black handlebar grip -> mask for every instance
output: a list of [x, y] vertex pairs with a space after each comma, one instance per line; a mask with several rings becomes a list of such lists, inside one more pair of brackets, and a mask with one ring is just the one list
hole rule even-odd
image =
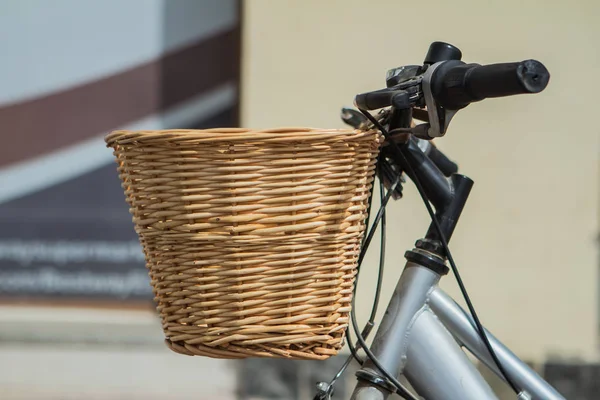
[[517, 63], [494, 64], [485, 66], [474, 67], [470, 70], [465, 77], [465, 82], [467, 90], [475, 97], [480, 98], [498, 97], [529, 93], [537, 93], [542, 91], [547, 85], [549, 81], [549, 73], [543, 64], [535, 60], [527, 60]]
[[543, 64], [535, 60], [526, 60], [521, 62], [494, 64], [483, 66], [476, 64], [464, 64], [459, 61], [448, 61], [441, 65], [434, 73], [431, 84], [433, 94], [439, 104], [449, 109], [460, 109], [472, 102], [478, 101], [488, 98], [509, 96], [519, 94], [542, 92], [549, 82], [550, 74]]
[[386, 88], [380, 90], [359, 94], [355, 96], [355, 104], [359, 109], [368, 110], [374, 110], [389, 106], [391, 105], [392, 99], [396, 91]]

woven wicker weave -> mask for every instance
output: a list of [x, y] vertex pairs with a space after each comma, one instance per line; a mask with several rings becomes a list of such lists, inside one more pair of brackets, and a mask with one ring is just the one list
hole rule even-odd
[[129, 132], [117, 130], [106, 137], [107, 145], [113, 147], [125, 193], [144, 252], [167, 343], [171, 349], [182, 354], [226, 358], [240, 358], [252, 356], [306, 359], [324, 359], [336, 354], [342, 346], [347, 325], [357, 260], [377, 156], [382, 140], [378, 132], [286, 128], [275, 130], [253, 131], [243, 129], [182, 130]]

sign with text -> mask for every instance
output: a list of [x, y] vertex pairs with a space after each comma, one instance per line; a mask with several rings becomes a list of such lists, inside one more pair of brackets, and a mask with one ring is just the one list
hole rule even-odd
[[[25, 9], [10, 6], [0, 14], [0, 26], [19, 33], [3, 55], [2, 69], [15, 72], [0, 75], [0, 133], [3, 137], [0, 153], [0, 302], [27, 302], [89, 304], [150, 302], [153, 297], [143, 255], [117, 174], [115, 160], [103, 139], [108, 132], [117, 129], [135, 130], [237, 126], [241, 31], [238, 0], [227, 0], [219, 2], [153, 2], [140, 8], [140, 2], [124, 2], [116, 11], [112, 2], [50, 4]], [[48, 11], [45, 7], [52, 8], [54, 30], [46, 30]], [[31, 47], [30, 38], [37, 38], [37, 44]]]

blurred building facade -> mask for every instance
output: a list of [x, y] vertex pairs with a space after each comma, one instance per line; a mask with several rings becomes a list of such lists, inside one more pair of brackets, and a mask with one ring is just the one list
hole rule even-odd
[[[465, 62], [491, 63], [536, 58], [547, 64], [552, 76], [548, 89], [541, 95], [492, 100], [470, 106], [455, 118], [446, 137], [437, 143], [476, 183], [451, 246], [483, 322], [507, 345], [574, 398], [592, 399], [598, 380], [598, 255], [597, 251], [600, 136], [591, 123], [600, 54], [592, 50], [600, 32], [594, 18], [600, 10], [596, 2], [559, 3], [506, 1], [498, 4], [470, 2], [320, 1], [284, 2], [272, 0], [235, 1], [143, 0], [89, 2], [33, 0], [0, 4], [0, 30], [3, 61], [0, 65], [0, 132], [5, 143], [0, 149], [0, 370], [0, 391], [2, 399], [147, 399], [310, 398], [314, 380], [328, 378], [340, 361], [337, 357], [319, 367], [303, 362], [250, 360], [241, 362], [185, 357], [171, 353], [162, 345], [160, 324], [154, 314], [147, 277], [110, 151], [104, 147], [103, 135], [110, 130], [244, 126], [259, 128], [282, 126], [341, 127], [339, 107], [351, 104], [354, 94], [383, 87], [386, 69], [421, 62], [430, 42], [441, 39], [462, 48]], [[427, 217], [414, 189], [407, 185], [404, 198], [389, 207], [388, 249], [406, 249], [426, 231]], [[362, 275], [358, 316], [366, 321], [374, 288], [377, 253], [371, 250]], [[401, 272], [403, 252], [389, 252], [382, 305], [387, 301]], [[451, 275], [443, 279], [445, 288], [459, 299]], [[585, 77], [586, 85], [576, 84], [575, 77]]]

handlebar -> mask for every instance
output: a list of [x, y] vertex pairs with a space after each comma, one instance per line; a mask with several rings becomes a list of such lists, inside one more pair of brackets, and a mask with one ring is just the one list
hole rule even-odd
[[[484, 66], [477, 64], [467, 64], [458, 60], [449, 60], [440, 62], [432, 66], [427, 65], [422, 68], [434, 68], [430, 84], [432, 96], [436, 103], [448, 110], [457, 110], [465, 107], [469, 104], [487, 98], [502, 97], [520, 94], [541, 92], [547, 86], [550, 76], [549, 72], [541, 62], [534, 60], [527, 60], [520, 62], [493, 64]], [[360, 94], [355, 97], [355, 103], [358, 108], [365, 110], [373, 110], [399, 104], [409, 107], [411, 102], [414, 107], [417, 101], [422, 98], [421, 79], [415, 78], [392, 87]]]
[[550, 76], [549, 72], [543, 64], [535, 60], [527, 60], [520, 62], [493, 64], [482, 66], [478, 64], [465, 64], [460, 61], [453, 61], [443, 62], [435, 71], [432, 77], [431, 86], [433, 96], [438, 104], [450, 110], [457, 110], [465, 107], [472, 102], [480, 101], [486, 98], [501, 97], [520, 94], [541, 92], [547, 86]]

